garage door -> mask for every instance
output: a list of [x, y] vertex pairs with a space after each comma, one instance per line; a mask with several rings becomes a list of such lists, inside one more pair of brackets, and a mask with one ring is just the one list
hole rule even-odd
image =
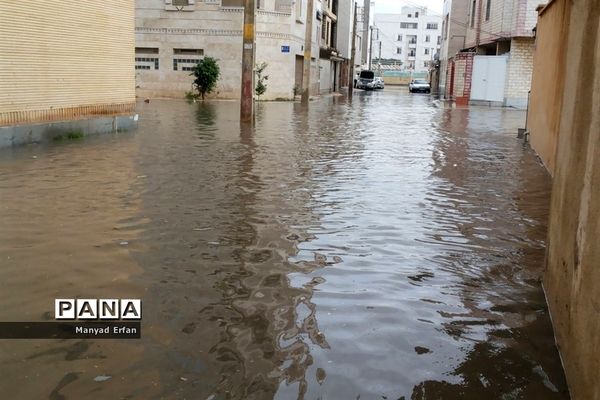
[[476, 100], [502, 102], [504, 101], [504, 93], [507, 65], [507, 56], [475, 56], [473, 66], [470, 100]]

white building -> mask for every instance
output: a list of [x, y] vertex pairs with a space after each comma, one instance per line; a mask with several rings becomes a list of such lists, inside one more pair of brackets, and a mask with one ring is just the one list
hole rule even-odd
[[419, 72], [428, 71], [433, 61], [437, 58], [441, 42], [441, 32], [442, 18], [437, 15], [429, 14], [427, 8], [404, 6], [399, 14], [374, 14], [373, 61], [379, 57], [378, 41], [381, 42], [381, 58], [386, 62], [397, 61], [401, 62], [401, 69]]

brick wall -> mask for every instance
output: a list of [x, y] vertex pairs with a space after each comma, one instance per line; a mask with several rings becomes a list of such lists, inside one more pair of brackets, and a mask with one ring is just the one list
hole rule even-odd
[[455, 70], [454, 75], [454, 99], [457, 105], [467, 105], [470, 98], [472, 73], [474, 53], [458, 53], [454, 59]]
[[505, 92], [506, 106], [521, 108], [526, 108], [528, 95], [531, 85], [531, 81], [533, 68], [534, 42], [533, 38], [513, 38], [511, 42], [511, 48], [508, 66]]

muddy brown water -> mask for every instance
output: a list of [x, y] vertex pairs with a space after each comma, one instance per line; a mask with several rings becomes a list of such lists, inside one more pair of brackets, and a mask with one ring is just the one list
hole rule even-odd
[[239, 128], [237, 102], [185, 103], [177, 100], [139, 103], [140, 123], [138, 131], [0, 151], [0, 321], [35, 321], [53, 318], [54, 298], [142, 298], [144, 310], [142, 340], [0, 340], [0, 386], [3, 398], [18, 399], [443, 399], [568, 399], [568, 394], [541, 286], [550, 179], [530, 149], [516, 139], [516, 129], [524, 124], [524, 112], [486, 108], [447, 109], [427, 97], [390, 89], [383, 92], [358, 92], [352, 104], [338, 96], [313, 102], [308, 112], [295, 103], [260, 103], [255, 129]]

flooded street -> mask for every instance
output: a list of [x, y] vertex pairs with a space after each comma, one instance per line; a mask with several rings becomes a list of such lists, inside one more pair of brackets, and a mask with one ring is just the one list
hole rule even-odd
[[140, 120], [138, 131], [0, 151], [0, 321], [39, 321], [54, 318], [54, 298], [141, 298], [144, 303], [141, 340], [0, 340], [0, 388], [5, 399], [352, 399], [544, 399], [569, 399], [541, 285], [551, 180], [531, 150], [515, 137], [517, 128], [524, 126], [524, 112], [487, 108], [446, 109], [426, 95], [409, 95], [405, 89], [387, 89], [382, 92], [358, 92], [351, 104], [343, 97], [328, 97], [312, 103], [308, 113], [297, 103], [259, 103], [256, 129], [239, 129], [237, 102], [190, 104], [180, 101], [155, 101], [137, 104]]

